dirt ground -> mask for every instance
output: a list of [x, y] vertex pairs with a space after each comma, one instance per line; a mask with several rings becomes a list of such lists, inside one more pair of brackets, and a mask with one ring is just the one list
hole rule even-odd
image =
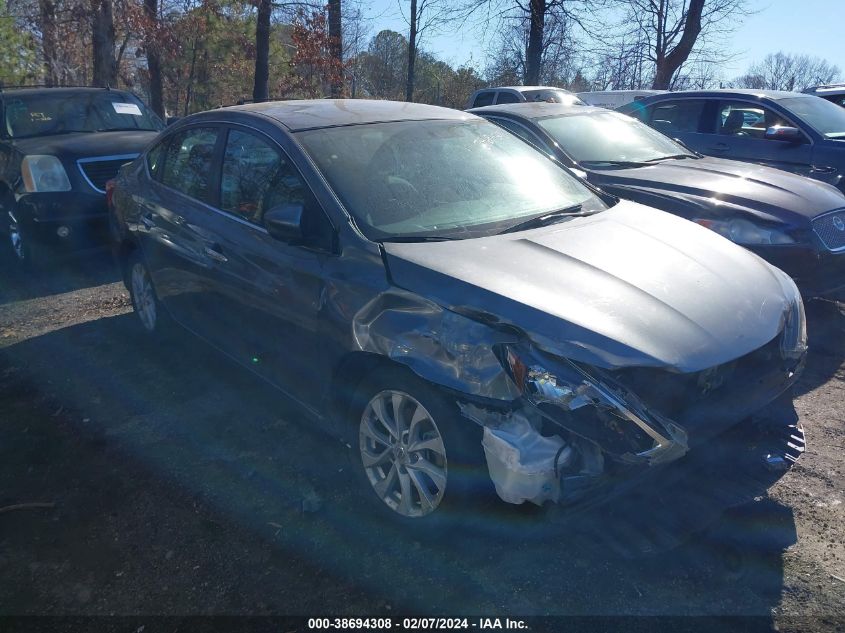
[[[688, 615], [755, 616], [734, 629], [839, 630], [845, 625], [845, 319], [832, 304], [808, 304], [812, 352], [797, 392], [796, 406], [807, 435], [807, 451], [793, 469], [750, 501], [690, 536], [682, 546], [631, 557], [616, 554], [599, 535], [631, 527], [619, 518], [541, 538], [526, 525], [547, 519], [541, 512], [508, 508], [467, 523], [465, 529], [435, 538], [397, 533], [364, 512], [351, 492], [345, 447], [310, 428], [307, 418], [274, 390], [188, 334], [157, 340], [142, 336], [109, 259], [97, 255], [67, 264], [62, 274], [27, 279], [0, 271], [0, 507], [39, 502], [50, 506], [0, 510], [0, 615], [282, 614], [286, 615], [471, 614], [492, 616], [539, 615]], [[685, 499], [663, 499], [640, 511], [641, 522], [674, 504], [684, 507]]]

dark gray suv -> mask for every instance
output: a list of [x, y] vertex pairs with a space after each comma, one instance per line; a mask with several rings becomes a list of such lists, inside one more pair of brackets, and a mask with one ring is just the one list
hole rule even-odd
[[635, 117], [702, 154], [763, 164], [808, 176], [836, 186], [845, 191], [845, 109], [812, 95], [792, 92], [743, 90], [713, 90], [709, 91], [686, 91], [657, 95], [621, 107], [617, 110]]

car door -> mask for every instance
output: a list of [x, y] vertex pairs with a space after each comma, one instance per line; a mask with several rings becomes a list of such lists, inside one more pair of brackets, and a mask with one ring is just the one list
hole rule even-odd
[[771, 139], [765, 136], [766, 129], [775, 126], [786, 126], [799, 127], [784, 114], [759, 102], [738, 100], [720, 100], [716, 116], [716, 134], [704, 153], [736, 160], [763, 164], [809, 176], [812, 160], [812, 141], [805, 133], [800, 142], [786, 141]]
[[[278, 145], [268, 137], [254, 130], [230, 127], [227, 131], [221, 158], [218, 204], [216, 211], [206, 213], [202, 228], [202, 239], [214, 254], [209, 277], [211, 292], [205, 294], [201, 322], [197, 331], [234, 358], [281, 388], [302, 404], [315, 408], [328, 370], [329, 353], [322, 336], [320, 312], [323, 301], [323, 264], [332, 254], [334, 230], [299, 172]], [[273, 238], [263, 226], [262, 217], [267, 210], [285, 204], [303, 204], [303, 242], [287, 243]]]
[[181, 324], [194, 330], [202, 316], [203, 294], [208, 291], [209, 273], [214, 261], [202, 232], [202, 222], [215, 200], [217, 162], [214, 158], [220, 149], [221, 131], [219, 127], [198, 125], [175, 132], [148, 153], [148, 168], [152, 177], [147, 192], [140, 192], [135, 198], [138, 209], [137, 233], [141, 250], [159, 297], [170, 314]]
[[712, 142], [712, 130], [710, 122], [713, 118], [707, 115], [712, 111], [713, 107], [706, 99], [687, 98], [683, 99], [660, 101], [648, 106], [636, 116], [647, 124], [671, 138], [678, 139], [690, 148], [703, 153], [708, 153], [705, 148]]

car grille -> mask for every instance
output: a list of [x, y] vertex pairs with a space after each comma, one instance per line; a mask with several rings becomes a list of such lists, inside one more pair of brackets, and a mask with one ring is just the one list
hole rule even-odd
[[813, 221], [813, 229], [826, 247], [830, 250], [837, 250], [845, 248], [845, 209], [831, 213], [829, 213], [818, 218]]
[[77, 161], [80, 169], [86, 179], [93, 188], [104, 193], [106, 182], [116, 176], [120, 167], [124, 164], [136, 158], [138, 154], [126, 155], [97, 158], [87, 158]]

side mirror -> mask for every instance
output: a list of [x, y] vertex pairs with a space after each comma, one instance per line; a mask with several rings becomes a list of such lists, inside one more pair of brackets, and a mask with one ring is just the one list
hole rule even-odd
[[181, 119], [181, 117], [177, 116], [166, 117], [166, 125], [169, 126]]
[[765, 134], [765, 138], [768, 140], [776, 140], [794, 143], [800, 143], [804, 142], [804, 134], [797, 128], [789, 126], [773, 126], [766, 129]]
[[264, 214], [264, 225], [270, 235], [275, 239], [286, 242], [293, 242], [300, 241], [303, 237], [301, 224], [304, 208], [302, 204], [292, 204], [288, 203], [273, 207]]

